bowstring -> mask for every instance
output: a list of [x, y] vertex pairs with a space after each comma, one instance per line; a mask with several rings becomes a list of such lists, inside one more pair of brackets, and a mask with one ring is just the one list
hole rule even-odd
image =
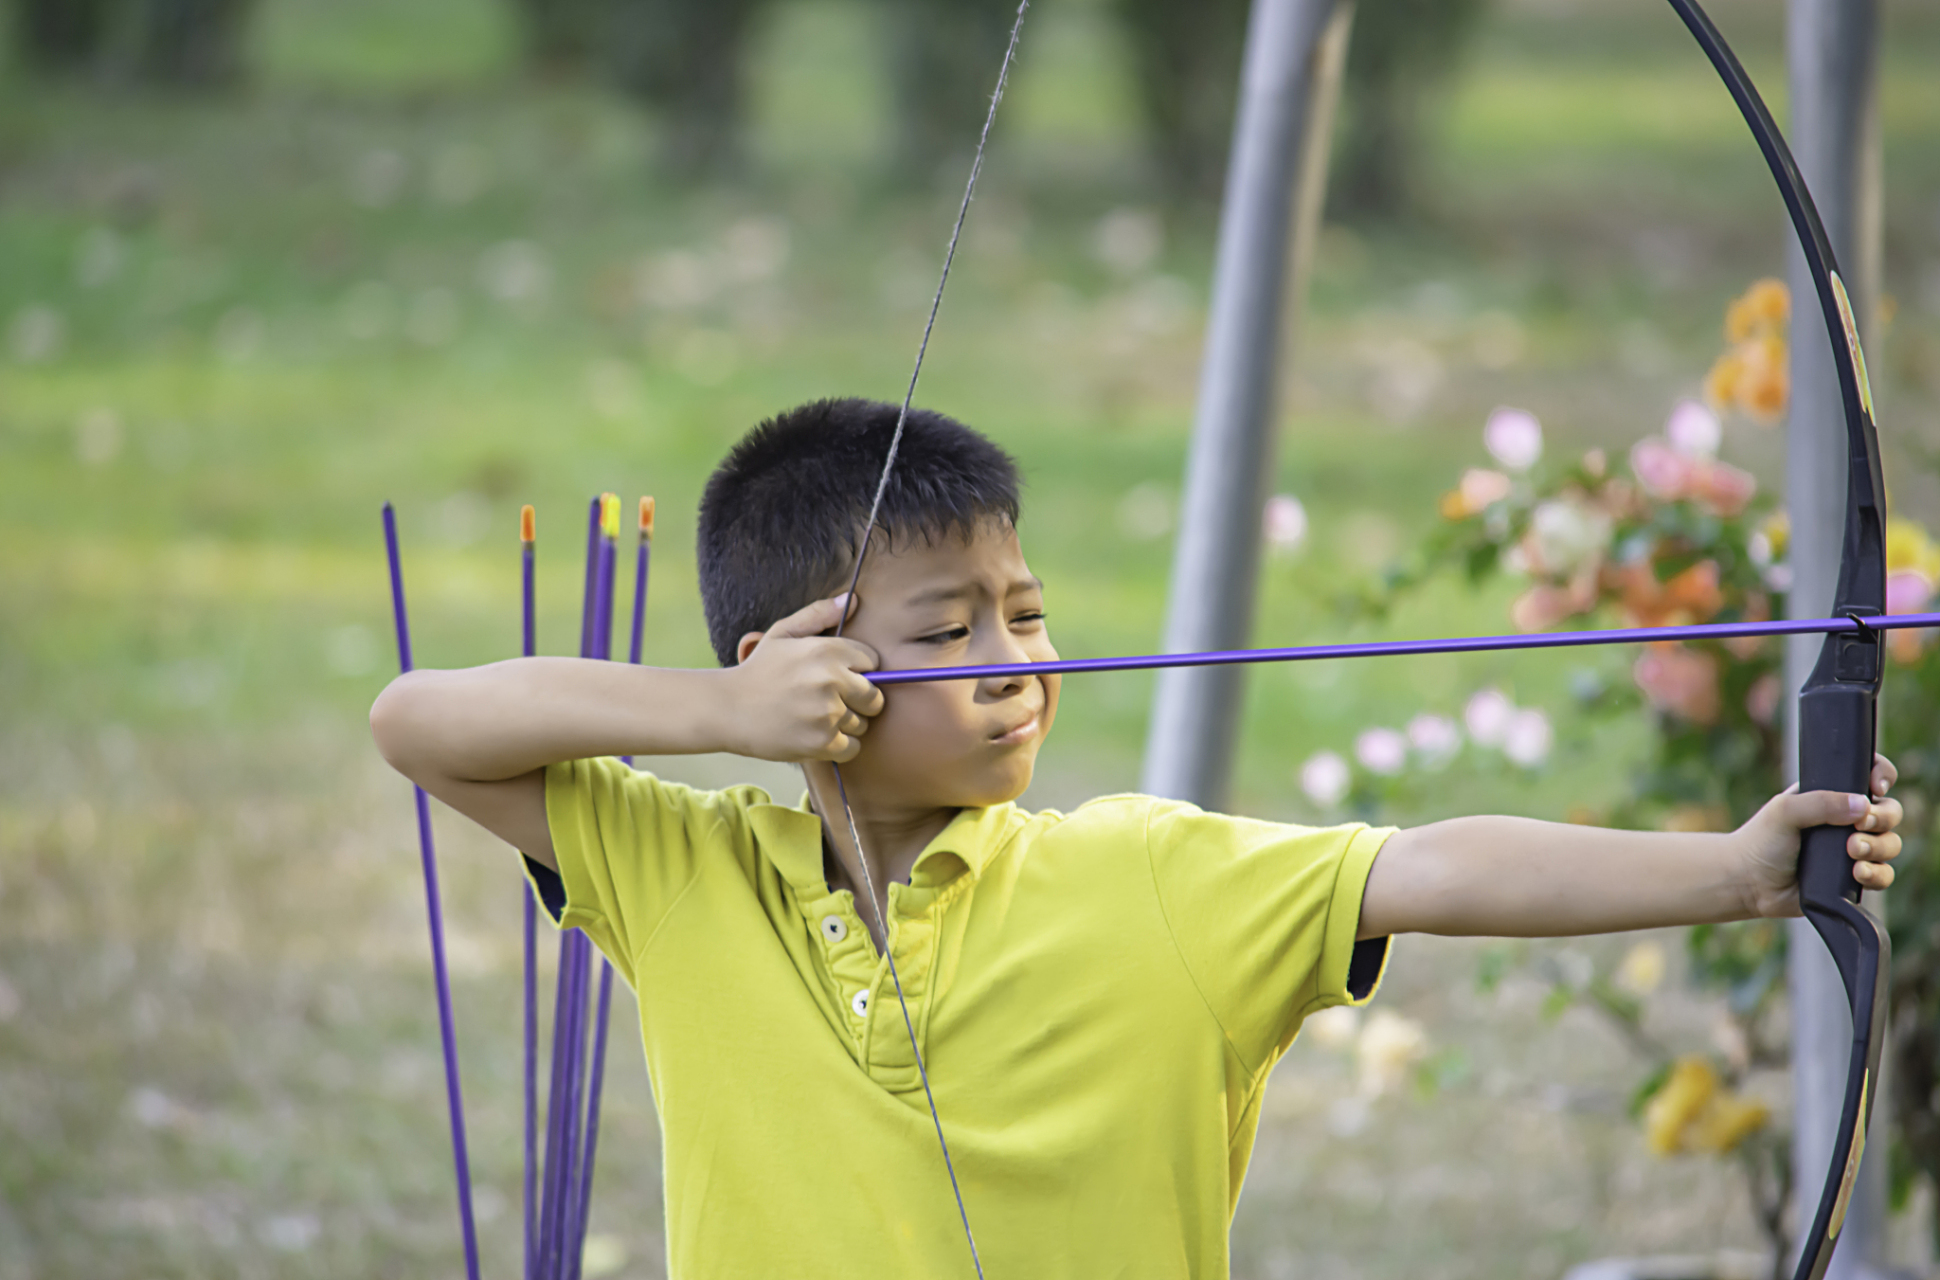
[[[1020, 0], [952, 230], [913, 366], [871, 502], [855, 564], [848, 586], [848, 601], [833, 634], [842, 636], [853, 607], [854, 595], [867, 557], [886, 490], [899, 452], [912, 402], [983, 163], [991, 130], [1013, 66], [1030, 0]], [[839, 764], [831, 762], [843, 815], [855, 853], [863, 885], [882, 938], [881, 949], [891, 977], [977, 1278], [983, 1280], [984, 1274], [973, 1231], [938, 1112], [925, 1063], [894, 957], [884, 907], [878, 898]]]

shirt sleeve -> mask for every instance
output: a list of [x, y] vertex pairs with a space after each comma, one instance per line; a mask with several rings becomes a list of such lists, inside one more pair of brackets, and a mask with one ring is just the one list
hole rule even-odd
[[1326, 828], [1308, 828], [1207, 813], [1190, 804], [1155, 800], [1147, 820], [1147, 845], [1161, 910], [1190, 975], [1237, 1055], [1256, 1068], [1287, 1047], [1305, 1016], [1328, 1006], [1363, 1003], [1371, 998], [1386, 964], [1388, 938], [1356, 942], [1363, 891], [1377, 852], [1395, 829], [1355, 824]]
[[545, 806], [558, 869], [557, 874], [527, 858], [526, 865], [535, 892], [560, 928], [580, 927], [631, 984], [633, 961], [699, 871], [704, 850], [721, 847], [724, 831], [745, 827], [745, 799], [737, 791], [707, 792], [664, 781], [610, 757], [557, 762], [545, 769]]

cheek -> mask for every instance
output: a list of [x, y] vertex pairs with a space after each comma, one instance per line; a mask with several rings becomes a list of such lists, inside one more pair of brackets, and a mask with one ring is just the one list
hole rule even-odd
[[1045, 689], [1045, 708], [1042, 719], [1043, 735], [1048, 735], [1055, 722], [1060, 702], [1062, 678], [1059, 674], [1039, 677]]
[[950, 745], [957, 735], [952, 731], [961, 717], [949, 692], [951, 685], [908, 685], [892, 692], [882, 713], [873, 721], [864, 746], [904, 764], [932, 760], [949, 753]]

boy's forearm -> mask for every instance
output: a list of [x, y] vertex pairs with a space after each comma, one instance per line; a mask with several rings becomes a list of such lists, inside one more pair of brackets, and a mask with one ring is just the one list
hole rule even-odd
[[1741, 919], [1755, 914], [1745, 894], [1742, 860], [1728, 834], [1619, 831], [1513, 817], [1464, 817], [1395, 833], [1377, 857], [1364, 896], [1360, 935], [1367, 938], [1405, 931], [1462, 936], [1566, 936]]
[[727, 671], [654, 668], [572, 658], [535, 657], [458, 670], [420, 670], [397, 678], [380, 696], [370, 712], [373, 732], [386, 759], [413, 779], [428, 773], [463, 781], [494, 782], [520, 776], [560, 760], [616, 755], [671, 755], [730, 750]]

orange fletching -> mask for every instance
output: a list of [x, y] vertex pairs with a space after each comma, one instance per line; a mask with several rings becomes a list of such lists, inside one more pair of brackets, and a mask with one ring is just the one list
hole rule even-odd
[[520, 517], [520, 538], [523, 543], [533, 543], [536, 539], [536, 514], [534, 506], [527, 504], [522, 507]]
[[655, 516], [655, 499], [650, 496], [640, 498], [639, 515], [639, 528], [640, 536], [644, 539], [649, 540], [653, 537]]

